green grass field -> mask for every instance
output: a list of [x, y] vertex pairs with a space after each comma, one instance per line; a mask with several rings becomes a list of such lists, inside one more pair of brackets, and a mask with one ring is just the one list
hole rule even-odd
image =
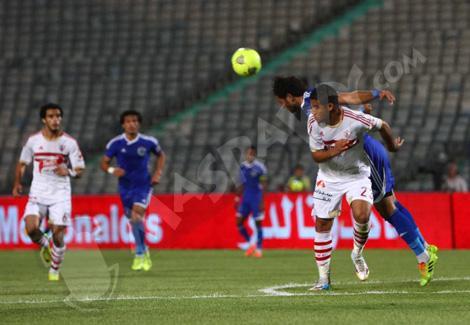
[[48, 283], [46, 270], [42, 265], [36, 252], [25, 251], [1, 252], [0, 309], [0, 323], [98, 323], [197, 323], [201, 324], [214, 323], [269, 323], [274, 324], [318, 322], [341, 323], [377, 323], [470, 324], [470, 251], [441, 251], [434, 280], [428, 287], [420, 288], [417, 282], [418, 275], [414, 256], [408, 251], [367, 250], [366, 255], [371, 272], [369, 282], [359, 283], [354, 274], [348, 251], [334, 252], [332, 271], [333, 290], [329, 293], [313, 293], [306, 290], [316, 278], [316, 269], [311, 251], [301, 250], [265, 251], [265, 258], [258, 260], [245, 258], [240, 251], [188, 251], [153, 251], [154, 268], [147, 273], [130, 271], [131, 254], [127, 251], [72, 251], [67, 253], [63, 273], [63, 279], [57, 283]]

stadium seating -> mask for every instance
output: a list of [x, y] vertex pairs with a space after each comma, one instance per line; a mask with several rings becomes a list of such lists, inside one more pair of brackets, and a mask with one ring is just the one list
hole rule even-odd
[[[376, 114], [392, 124], [396, 133], [406, 138], [406, 144], [401, 152], [392, 157], [399, 190], [435, 190], [439, 188], [440, 177], [445, 171], [445, 161], [451, 158], [460, 162], [462, 174], [469, 180], [469, 126], [470, 98], [468, 94], [470, 82], [466, 77], [470, 69], [470, 48], [469, 3], [462, 1], [404, 1], [386, 1], [383, 8], [369, 10], [368, 14], [342, 30], [337, 37], [326, 39], [306, 53], [302, 53], [279, 70], [264, 77], [251, 86], [215, 103], [185, 123], [187, 141], [178, 142], [179, 152], [187, 152], [187, 157], [195, 157], [202, 152], [211, 155], [214, 148], [221, 147], [229, 140], [241, 136], [256, 137], [260, 118], [281, 127], [286, 124], [276, 117], [276, 105], [271, 95], [271, 81], [274, 74], [293, 74], [303, 76], [313, 83], [320, 81], [335, 81], [344, 85], [344, 89], [386, 87], [394, 91], [397, 96], [397, 102], [393, 107], [383, 103], [377, 105]], [[299, 161], [307, 167], [307, 174], [314, 176], [317, 168], [311, 162], [305, 139], [305, 125], [298, 122], [296, 130], [301, 136], [293, 135], [289, 128], [282, 128], [291, 134], [286, 143], [273, 145], [264, 158], [271, 176], [270, 190], [275, 190], [286, 181], [294, 165]], [[184, 176], [197, 183], [207, 180], [207, 175], [197, 178], [200, 160], [189, 158], [189, 162], [184, 168]], [[166, 135], [175, 139], [182, 130], [176, 129]], [[219, 164], [214, 168], [231, 170], [234, 166]], [[361, 70], [362, 76], [354, 79], [354, 66]], [[388, 84], [383, 86], [384, 76], [388, 76]], [[180, 171], [179, 165], [174, 165], [172, 171]]]
[[[146, 129], [236, 80], [229, 70], [229, 54], [240, 45], [258, 48], [270, 58], [317, 28], [317, 23], [330, 21], [355, 1], [264, 0], [262, 7], [255, 1], [125, 1], [4, 1], [0, 6], [1, 25], [0, 43], [3, 50], [0, 59], [0, 149], [0, 189], [7, 194], [11, 186], [13, 165], [18, 156], [21, 141], [38, 127], [37, 107], [45, 101], [58, 101], [66, 108], [65, 127], [82, 145], [89, 167], [86, 177], [75, 185], [75, 191], [81, 193], [115, 192], [116, 180], [98, 170], [97, 159], [107, 140], [120, 131], [116, 122], [119, 112], [132, 107], [144, 112]], [[453, 158], [458, 160], [465, 177], [469, 179], [470, 105], [470, 4], [462, 0], [445, 1], [433, 0], [386, 0], [383, 7], [370, 9], [368, 13], [340, 31], [336, 37], [328, 38], [246, 87], [205, 106], [199, 113], [177, 125], [166, 127], [158, 137], [169, 159], [159, 192], [172, 192], [180, 186], [180, 176], [197, 185], [197, 190], [223, 190], [230, 186], [216, 170], [233, 171], [240, 151], [226, 149], [237, 143], [243, 148], [259, 134], [259, 126], [268, 121], [270, 132], [281, 130], [290, 136], [285, 142], [272, 145], [263, 157], [271, 174], [269, 189], [275, 190], [286, 181], [294, 165], [299, 162], [306, 166], [307, 174], [313, 177], [317, 168], [311, 161], [306, 138], [304, 122], [279, 113], [271, 93], [271, 82], [273, 74], [293, 74], [303, 76], [312, 83], [333, 80], [345, 85], [344, 89], [383, 87], [384, 75], [389, 77], [387, 87], [397, 94], [397, 103], [392, 107], [386, 104], [377, 105], [376, 114], [390, 122], [396, 133], [406, 138], [406, 146], [392, 159], [399, 190], [432, 190], [436, 188], [435, 175], [442, 173], [443, 161]]]
[[[162, 119], [175, 113], [233, 78], [229, 68], [229, 54], [240, 46], [255, 47], [267, 53], [285, 46], [297, 35], [339, 8], [353, 1], [319, 1], [295, 0], [288, 2], [274, 0], [254, 1], [126, 0], [86, 0], [82, 1], [64, 0], [27, 0], [23, 1], [4, 1], [0, 3], [1, 28], [0, 33], [0, 97], [2, 104], [0, 112], [0, 185], [2, 192], [9, 193], [11, 186], [13, 169], [23, 140], [40, 126], [37, 113], [38, 107], [48, 101], [59, 102], [65, 109], [65, 129], [79, 141], [88, 161], [94, 162], [96, 155], [102, 152], [107, 140], [120, 131], [117, 121], [120, 111], [132, 108], [142, 111], [145, 116], [145, 127], [149, 127]], [[86, 180], [77, 183], [74, 190], [81, 192], [115, 191], [113, 180], [108, 180], [97, 169], [96, 163], [91, 163]], [[165, 149], [176, 154], [176, 148], [170, 148], [171, 140]]]

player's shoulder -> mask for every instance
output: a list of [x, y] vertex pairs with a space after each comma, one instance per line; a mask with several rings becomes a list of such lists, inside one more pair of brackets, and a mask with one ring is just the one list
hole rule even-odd
[[371, 122], [370, 120], [364, 113], [357, 111], [351, 109], [343, 106], [342, 108], [344, 116], [344, 119], [348, 120], [350, 122], [363, 124], [369, 127], [371, 126]]
[[267, 169], [264, 163], [259, 160], [255, 159], [254, 161], [254, 165], [261, 169], [262, 171], [266, 172], [267, 170]]
[[77, 141], [74, 137], [69, 134], [65, 132], [63, 132], [62, 135], [63, 139], [68, 142], [73, 143], [77, 143]]
[[116, 136], [110, 140], [108, 142], [106, 146], [107, 150], [108, 149], [113, 145], [119, 144], [119, 142], [125, 141], [124, 133]]
[[64, 144], [66, 148], [69, 148], [69, 150], [74, 150], [74, 148], [79, 148], [79, 146], [78, 142], [74, 137], [69, 134], [65, 132], [63, 132], [61, 136], [61, 141], [63, 141], [62, 143]]
[[37, 141], [37, 140], [42, 138], [42, 132], [41, 130], [39, 131], [28, 135], [25, 142], [32, 141]]
[[159, 143], [158, 139], [152, 136], [143, 134], [139, 134], [141, 140], [153, 143], [153, 144], [158, 145]]

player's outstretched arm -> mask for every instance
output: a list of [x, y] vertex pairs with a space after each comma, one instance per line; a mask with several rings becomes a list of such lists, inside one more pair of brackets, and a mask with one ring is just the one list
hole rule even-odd
[[312, 151], [311, 153], [312, 157], [315, 162], [320, 163], [328, 160], [336, 156], [349, 149], [350, 141], [351, 140], [346, 139], [342, 139], [335, 142], [335, 146], [328, 149]]
[[111, 158], [106, 156], [103, 156], [101, 160], [100, 167], [103, 171], [113, 175], [117, 177], [121, 177], [124, 176], [125, 172], [124, 170], [118, 167], [111, 167], [110, 162], [111, 162]]
[[393, 104], [395, 100], [395, 96], [390, 91], [386, 90], [381, 90], [373, 89], [375, 90], [365, 91], [342, 92], [338, 94], [338, 98], [339, 104], [359, 105], [368, 103], [373, 100], [377, 98], [381, 100], [385, 99], [391, 104]]
[[391, 128], [387, 122], [383, 121], [379, 132], [381, 136], [384, 141], [387, 148], [390, 152], [394, 152], [398, 151], [403, 144], [404, 143], [404, 139], [399, 138], [401, 137], [394, 138], [392, 133], [392, 129]]
[[162, 174], [166, 159], [166, 156], [164, 152], [163, 151], [157, 156], [156, 163], [156, 168], [154, 173], [152, 177], [152, 185], [155, 185], [159, 183]]
[[15, 170], [15, 177], [14, 184], [12, 192], [13, 196], [17, 197], [21, 195], [23, 190], [22, 183], [21, 185], [21, 180], [24, 174], [26, 166], [26, 163], [25, 163], [21, 161], [17, 163]]

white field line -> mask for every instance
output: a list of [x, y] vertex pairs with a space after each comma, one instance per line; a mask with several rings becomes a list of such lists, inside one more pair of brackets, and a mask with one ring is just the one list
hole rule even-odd
[[[368, 294], [373, 294], [378, 292], [385, 293], [396, 294], [401, 292], [402, 294], [423, 293], [432, 293], [430, 292], [419, 292], [397, 291], [367, 291], [351, 293], [343, 292], [337, 292], [331, 291], [327, 293], [324, 292], [320, 293], [295, 293], [284, 291], [282, 290], [289, 289], [307, 287], [312, 287], [314, 283], [286, 283], [288, 284], [279, 285], [261, 289], [258, 291], [270, 296], [283, 296], [324, 295], [345, 295]], [[365, 286], [369, 284], [389, 284], [412, 283], [418, 283], [418, 280], [414, 279], [409, 279], [405, 280], [385, 281], [373, 280], [362, 282], [357, 281], [337, 282], [333, 282], [333, 286], [340, 285], [352, 285]], [[470, 281], [470, 277], [440, 277], [432, 279], [432, 282], [445, 281]], [[435, 294], [440, 292], [431, 292]]]
[[[185, 300], [241, 298], [256, 298], [275, 297], [298, 296], [347, 296], [370, 295], [394, 295], [431, 294], [447, 294], [470, 293], [470, 290], [445, 290], [429, 292], [430, 291], [409, 291], [403, 290], [399, 291], [395, 290], [384, 291], [380, 290], [369, 290], [357, 292], [337, 292], [333, 291], [327, 292], [315, 292], [295, 293], [284, 291], [283, 290], [295, 288], [308, 287], [312, 286], [312, 283], [289, 283], [287, 284], [279, 285], [261, 289], [258, 291], [262, 294], [240, 295], [232, 295], [218, 294], [186, 296], [131, 296], [125, 295], [110, 297], [83, 297], [70, 300], [76, 303], [96, 302], [101, 301], [105, 302], [118, 301], [133, 301], [156, 300]], [[0, 305], [29, 304], [49, 304], [64, 303], [68, 299], [19, 299], [17, 300], [0, 300]], [[405, 283], [418, 282], [415, 280], [404, 280], [400, 281], [369, 281], [361, 283], [357, 281], [351, 282], [335, 282], [334, 285], [351, 285], [384, 284]], [[470, 277], [460, 277], [444, 278], [433, 279], [433, 281], [470, 281]]]

